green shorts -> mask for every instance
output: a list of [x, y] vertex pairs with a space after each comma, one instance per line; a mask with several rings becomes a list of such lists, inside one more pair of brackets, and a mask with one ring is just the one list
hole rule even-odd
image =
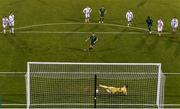
[[100, 17], [103, 18], [104, 16], [104, 14], [100, 14]]

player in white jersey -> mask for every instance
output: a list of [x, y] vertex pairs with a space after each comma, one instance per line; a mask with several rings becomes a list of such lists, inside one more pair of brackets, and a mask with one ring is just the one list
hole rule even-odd
[[87, 7], [83, 9], [83, 13], [85, 14], [85, 23], [89, 23], [90, 19], [90, 14], [92, 11], [92, 10], [88, 5]]
[[178, 27], [178, 19], [175, 17], [174, 17], [171, 22], [171, 26], [173, 30], [173, 32], [177, 32], [176, 31]]
[[158, 23], [157, 26], [159, 36], [161, 36], [161, 32], [162, 34], [164, 24], [162, 20], [160, 18], [157, 23]]
[[129, 10], [126, 14], [126, 18], [128, 22], [128, 28], [130, 26], [133, 18], [133, 13]]
[[3, 32], [5, 36], [6, 34], [6, 30], [8, 25], [8, 21], [9, 22], [7, 17], [5, 15], [2, 19]]
[[14, 25], [15, 19], [14, 18], [14, 14], [11, 12], [9, 16], [9, 21], [10, 33], [13, 34], [14, 34]]

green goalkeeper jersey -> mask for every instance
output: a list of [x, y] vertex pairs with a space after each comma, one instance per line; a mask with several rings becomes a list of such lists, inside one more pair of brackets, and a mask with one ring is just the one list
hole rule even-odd
[[104, 17], [105, 13], [106, 13], [106, 9], [103, 7], [102, 7], [99, 9], [100, 17]]

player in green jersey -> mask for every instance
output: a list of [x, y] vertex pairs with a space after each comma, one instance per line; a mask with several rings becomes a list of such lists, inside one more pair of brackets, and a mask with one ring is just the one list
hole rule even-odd
[[90, 37], [84, 41], [88, 42], [86, 41], [90, 40], [90, 42], [89, 51], [90, 51], [95, 47], [96, 43], [98, 40], [98, 38], [97, 38], [95, 33], [92, 33]]
[[104, 7], [101, 7], [99, 10], [99, 14], [100, 18], [99, 23], [104, 23], [104, 17], [107, 11], [106, 10]]

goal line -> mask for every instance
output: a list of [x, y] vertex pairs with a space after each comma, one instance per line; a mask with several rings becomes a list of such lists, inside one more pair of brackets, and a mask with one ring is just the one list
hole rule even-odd
[[[7, 74], [26, 74], [26, 72], [0, 72], [0, 75]], [[180, 71], [179, 73], [167, 72], [168, 73], [164, 73], [162, 74], [169, 75], [180, 75]], [[58, 72], [50, 72], [53, 73], [60, 73]], [[137, 73], [140, 74], [144, 74], [142, 73]], [[72, 72], [70, 73], [74, 73], [76, 72]], [[153, 74], [155, 73], [151, 73], [149, 74]], [[96, 74], [99, 73], [98, 71]], [[128, 73], [131, 74], [133, 73]], [[43, 73], [45, 73], [44, 71]], [[61, 71], [61, 73], [62, 73], [62, 72]], [[67, 72], [66, 71], [66, 73], [67, 73]], [[82, 71], [82, 73], [83, 73], [83, 72]], [[126, 74], [127, 74], [127, 73], [126, 72]]]
[[[40, 105], [38, 106], [43, 105], [82, 105], [80, 106], [87, 105], [93, 105], [95, 104], [87, 103], [60, 103], [54, 104], [55, 103], [51, 104], [31, 104], [35, 106]], [[103, 103], [99, 104], [96, 105], [138, 105], [136, 106], [140, 105], [149, 106], [154, 106], [154, 104], [106, 104]], [[0, 104], [3, 106], [25, 106], [28, 104]], [[176, 106], [180, 106], [180, 104], [162, 104], [160, 105], [167, 106], [172, 106], [170, 107]]]

